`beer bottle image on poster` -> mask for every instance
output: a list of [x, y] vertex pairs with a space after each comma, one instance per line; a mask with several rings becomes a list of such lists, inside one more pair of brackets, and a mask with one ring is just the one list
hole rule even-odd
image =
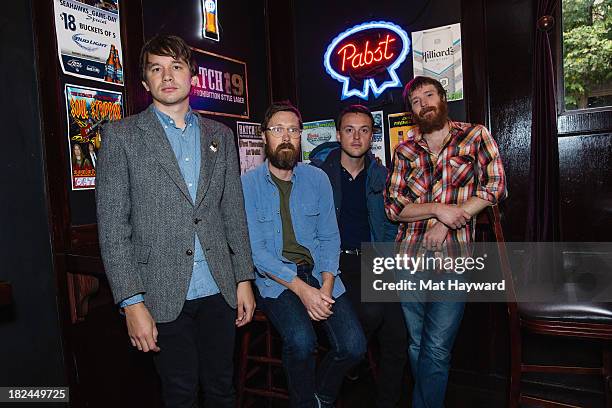
[[101, 128], [106, 122], [120, 120], [123, 116], [123, 100], [122, 93], [68, 84], [65, 87], [65, 97], [68, 132], [68, 140], [72, 190], [86, 190], [95, 188], [95, 181], [97, 162], [97, 154], [101, 144]]
[[113, 82], [117, 83], [118, 84], [122, 84], [123, 82], [123, 70], [122, 66], [120, 62], [119, 56], [116, 47], [114, 50], [114, 60], [113, 58], [114, 66], [114, 77]]
[[55, 31], [57, 42], [59, 61], [64, 74], [91, 80], [115, 84], [123, 86], [123, 71], [119, 78], [116, 72], [117, 68], [115, 59], [122, 59], [122, 53], [120, 23], [119, 0], [92, 1], [88, 0], [54, 0]]
[[203, 0], [203, 21], [204, 19], [203, 36], [206, 38], [218, 41], [220, 40], [218, 25], [218, 15], [217, 0]]

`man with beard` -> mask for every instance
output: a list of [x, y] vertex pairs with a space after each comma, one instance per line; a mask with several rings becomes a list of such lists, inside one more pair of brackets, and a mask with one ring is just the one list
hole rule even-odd
[[[407, 140], [398, 145], [394, 153], [391, 174], [387, 181], [385, 204], [388, 217], [401, 223], [397, 239], [400, 251], [414, 257], [416, 249], [430, 253], [447, 250], [451, 247], [461, 247], [473, 241], [474, 228], [471, 219], [488, 206], [496, 204], [506, 196], [505, 173], [496, 143], [485, 126], [451, 121], [447, 114], [446, 92], [439, 82], [427, 77], [416, 77], [405, 86], [404, 95], [405, 104], [413, 113], [417, 126], [409, 132]], [[463, 314], [464, 302], [446, 299], [416, 298], [409, 302], [403, 302], [402, 306], [409, 333], [409, 358], [415, 382], [412, 407], [443, 407], [452, 348]]]
[[141, 74], [143, 87], [152, 95], [153, 103], [143, 112], [104, 126], [96, 178], [96, 196], [100, 247], [105, 269], [115, 300], [123, 310], [131, 344], [140, 351], [151, 352], [161, 380], [162, 396], [166, 407], [194, 407], [198, 400], [198, 387], [203, 390], [205, 407], [234, 408], [233, 361], [235, 329], [251, 321], [255, 306], [250, 280], [254, 278], [244, 210], [234, 138], [230, 129], [219, 123], [199, 116], [189, 106], [190, 88], [196, 83], [198, 68], [186, 43], [177, 36], [159, 35], [148, 41], [141, 51]]
[[[267, 159], [264, 163], [242, 176], [249, 233], [257, 275], [258, 303], [280, 334], [283, 342], [282, 356], [292, 407], [332, 407], [337, 396], [345, 373], [361, 359], [365, 352], [365, 338], [338, 274], [340, 239], [334, 210], [332, 189], [325, 173], [317, 168], [299, 163], [300, 141], [303, 125], [299, 111], [288, 102], [276, 102], [268, 108], [261, 126]], [[329, 339], [330, 349], [315, 372], [316, 337], [312, 321], [321, 323]]]
[[401, 306], [397, 303], [361, 302], [361, 244], [371, 242], [393, 242], [397, 233], [397, 226], [389, 222], [385, 213], [383, 193], [387, 176], [387, 169], [376, 161], [370, 150], [372, 142], [374, 119], [369, 109], [361, 105], [350, 105], [343, 109], [336, 120], [337, 138], [338, 142], [330, 142], [317, 146], [310, 154], [311, 163], [325, 171], [331, 183], [334, 193], [334, 201], [341, 240], [340, 268], [346, 289], [368, 339], [375, 334], [380, 346], [380, 359], [377, 389], [376, 406], [380, 408], [395, 407], [401, 396], [404, 369], [407, 359], [407, 336]]

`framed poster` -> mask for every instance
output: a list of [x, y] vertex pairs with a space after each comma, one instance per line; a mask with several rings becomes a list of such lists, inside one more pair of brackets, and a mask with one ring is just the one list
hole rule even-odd
[[101, 144], [101, 125], [109, 121], [115, 121], [123, 118], [123, 93], [74, 85], [65, 84], [65, 97], [71, 177], [72, 190], [83, 190], [94, 189], [97, 163], [97, 153]]
[[198, 66], [197, 79], [196, 85], [192, 87], [190, 95], [190, 106], [197, 111], [208, 114], [249, 119], [249, 108], [247, 78], [247, 66], [245, 62], [197, 49], [192, 47], [192, 54]]
[[55, 26], [59, 61], [63, 73], [69, 75], [96, 81], [111, 83], [122, 86], [124, 85], [119, 7], [119, 0], [92, 1], [80, 0], [54, 0]]

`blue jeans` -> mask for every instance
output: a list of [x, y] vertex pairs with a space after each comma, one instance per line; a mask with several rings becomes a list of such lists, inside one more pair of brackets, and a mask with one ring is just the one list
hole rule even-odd
[[[263, 298], [258, 295], [258, 304], [278, 331], [283, 341], [282, 357], [288, 385], [292, 407], [311, 408], [319, 406], [315, 398], [315, 393], [322, 405], [331, 407], [337, 397], [346, 372], [363, 358], [366, 350], [366, 341], [359, 322], [345, 293], [337, 298], [332, 308], [333, 314], [327, 319], [321, 322], [327, 334], [331, 348], [320, 364], [315, 375], [315, 356], [317, 340], [313, 324], [299, 297], [289, 290], [285, 290], [278, 298]], [[298, 266], [298, 277], [311, 286], [319, 288], [319, 283], [311, 274], [311, 267]]]
[[[448, 301], [444, 295], [425, 297], [418, 294], [413, 297], [411, 302], [402, 302], [402, 307], [409, 334], [408, 354], [412, 373], [415, 381], [412, 404], [412, 408], [434, 408], [443, 407], [448, 379], [452, 349], [463, 315], [465, 303], [460, 296], [455, 296], [455, 301]], [[433, 280], [445, 280], [445, 278], [438, 278]], [[454, 279], [458, 276], [450, 276]]]

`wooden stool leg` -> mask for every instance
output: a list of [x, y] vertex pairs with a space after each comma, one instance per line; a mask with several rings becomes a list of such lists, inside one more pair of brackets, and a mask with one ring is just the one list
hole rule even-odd
[[604, 392], [606, 404], [606, 408], [612, 408], [612, 353], [610, 349], [610, 343], [604, 345], [603, 358], [603, 366], [602, 370], [604, 385]]
[[251, 336], [251, 332], [249, 327], [243, 334], [241, 345], [240, 360], [238, 380], [238, 389], [236, 402], [237, 408], [242, 408], [244, 401], [244, 390], [246, 383], [247, 370], [248, 362], [248, 353], [250, 344]]

